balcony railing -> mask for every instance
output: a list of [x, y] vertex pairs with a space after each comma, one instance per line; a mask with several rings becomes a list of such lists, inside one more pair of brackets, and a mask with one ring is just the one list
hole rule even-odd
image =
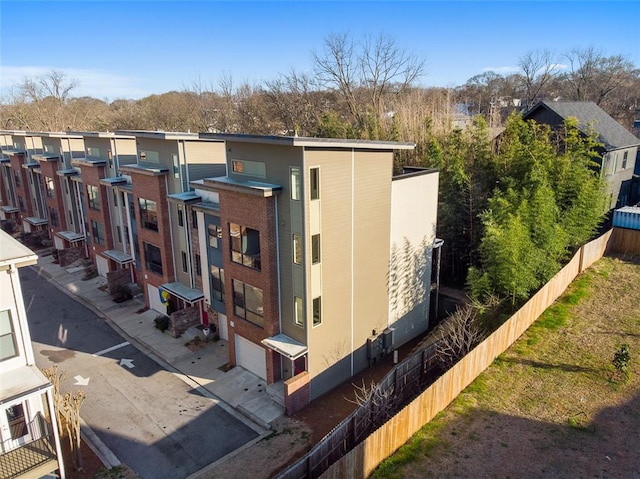
[[30, 438], [29, 442], [22, 444], [15, 449], [11, 444], [12, 440], [3, 441], [0, 457], [0, 477], [9, 479], [25, 477], [40, 477], [58, 469], [57, 456], [51, 427], [40, 413], [27, 425]]

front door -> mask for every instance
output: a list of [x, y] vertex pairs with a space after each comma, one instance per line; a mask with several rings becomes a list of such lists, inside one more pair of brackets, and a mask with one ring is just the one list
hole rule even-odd
[[2, 448], [4, 452], [14, 449], [31, 440], [28, 424], [28, 418], [27, 403], [20, 402], [9, 406], [0, 411], [0, 425], [2, 440]]

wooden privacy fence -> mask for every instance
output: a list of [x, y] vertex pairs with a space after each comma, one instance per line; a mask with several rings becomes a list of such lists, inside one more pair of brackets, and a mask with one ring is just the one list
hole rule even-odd
[[[363, 404], [314, 447], [302, 458], [279, 475], [279, 479], [297, 479], [321, 477], [325, 479], [360, 478], [367, 477], [383, 461], [409, 440], [419, 429], [444, 409], [501, 354], [512, 345], [565, 290], [578, 274], [593, 264], [609, 251], [631, 254], [640, 253], [640, 232], [614, 229], [585, 245], [578, 251], [564, 268], [560, 271], [511, 317], [472, 351], [450, 369], [436, 379], [431, 375], [438, 372], [433, 361], [434, 347], [417, 353], [394, 368], [379, 384], [380, 390], [402, 395], [406, 398], [413, 392], [415, 398], [381, 425], [375, 424], [375, 405]], [[415, 397], [416, 387], [422, 387], [423, 392]], [[363, 437], [363, 431], [371, 430]]]

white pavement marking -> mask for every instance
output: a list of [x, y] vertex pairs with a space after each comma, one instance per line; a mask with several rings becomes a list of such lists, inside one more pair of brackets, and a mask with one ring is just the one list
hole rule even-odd
[[105, 349], [93, 354], [92, 356], [96, 357], [97, 356], [101, 356], [105, 354], [115, 350], [126, 346], [130, 344], [129, 342], [124, 342], [117, 345]]
[[129, 359], [124, 359], [124, 358], [120, 360], [120, 365], [123, 366], [123, 365], [130, 369], [135, 367], [133, 363], [133, 360]]
[[78, 375], [73, 378], [77, 381], [76, 382], [75, 385], [86, 386], [89, 384], [90, 379], [89, 377], [85, 378], [79, 375]]

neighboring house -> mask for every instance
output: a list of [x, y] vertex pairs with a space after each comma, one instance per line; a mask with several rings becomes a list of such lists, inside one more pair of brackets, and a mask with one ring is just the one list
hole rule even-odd
[[640, 140], [627, 130], [593, 102], [563, 102], [543, 101], [536, 105], [524, 115], [524, 120], [534, 120], [539, 123], [547, 124], [555, 128], [560, 128], [565, 120], [570, 117], [576, 118], [581, 132], [587, 135], [593, 131], [597, 133], [597, 140], [604, 145], [599, 150], [600, 155], [597, 159], [602, 173], [606, 178], [609, 195], [609, 209], [635, 203], [639, 200], [638, 193], [638, 182], [634, 180], [634, 172]]
[[0, 478], [35, 478], [58, 473], [55, 477], [65, 477], [60, 440], [54, 410], [53, 387], [36, 366], [29, 331], [19, 278], [18, 268], [37, 263], [37, 255], [4, 232], [0, 230], [0, 288], [3, 292], [0, 298]]
[[239, 365], [264, 379], [269, 386], [280, 382], [289, 412], [331, 389], [429, 328], [431, 254], [435, 239], [438, 186], [438, 171], [428, 169], [392, 178], [393, 150], [414, 148], [414, 144], [386, 142], [294, 137], [203, 134], [200, 137], [226, 141], [228, 175], [191, 182], [195, 191], [186, 207], [195, 212], [197, 234], [193, 233], [193, 251], [199, 254], [202, 272], [200, 282], [206, 305], [205, 320], [216, 327], [221, 337], [229, 340], [230, 364]]

